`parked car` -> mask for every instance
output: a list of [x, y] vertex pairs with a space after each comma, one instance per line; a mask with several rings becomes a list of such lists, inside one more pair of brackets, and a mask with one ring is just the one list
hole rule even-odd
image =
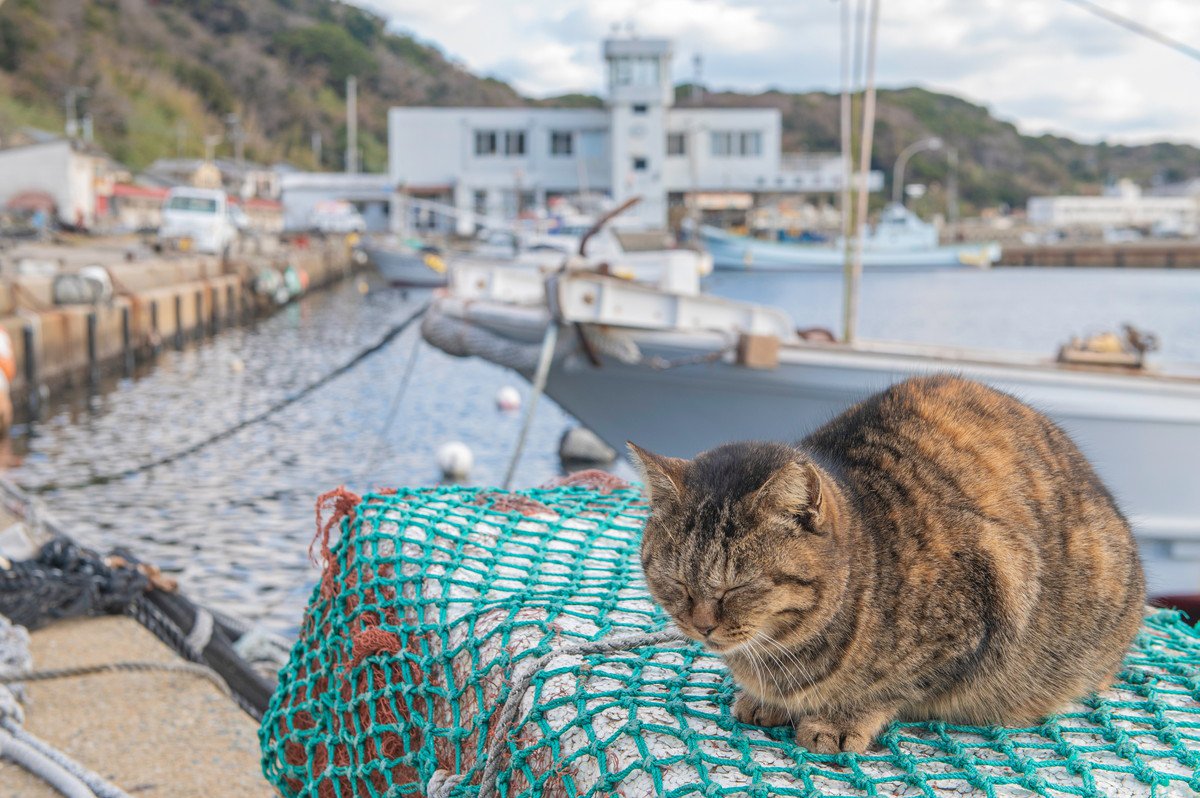
[[309, 228], [317, 233], [330, 234], [364, 233], [367, 227], [365, 219], [350, 202], [342, 200], [333, 200], [316, 203], [309, 216]]
[[170, 191], [162, 209], [162, 221], [158, 234], [158, 241], [163, 244], [179, 245], [201, 252], [225, 255], [239, 235], [239, 227], [233, 205], [223, 191], [191, 188], [175, 188]]

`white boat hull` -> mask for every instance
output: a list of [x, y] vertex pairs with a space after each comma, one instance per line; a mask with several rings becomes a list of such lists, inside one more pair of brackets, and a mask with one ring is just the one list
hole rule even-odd
[[[753, 439], [796, 441], [864, 397], [908, 376], [948, 370], [997, 387], [1041, 409], [1071, 434], [1115, 495], [1138, 532], [1153, 594], [1200, 592], [1200, 470], [1195, 466], [1200, 449], [1200, 381], [1071, 369], [1046, 364], [990, 362], [930, 354], [854, 350], [836, 345], [785, 345], [777, 369], [759, 370], [737, 366], [730, 357], [664, 369], [660, 366], [720, 350], [728, 340], [719, 334], [625, 331], [641, 355], [635, 364], [601, 356], [599, 367], [577, 349], [558, 353], [550, 372], [546, 393], [614, 448], [622, 449], [627, 439], [666, 455], [688, 456], [726, 441]], [[448, 314], [468, 319], [469, 326], [509, 341], [535, 346], [550, 318], [545, 309], [492, 305], [458, 306], [452, 301], [442, 303]]]
[[[844, 250], [834, 245], [779, 243], [730, 234], [715, 228], [703, 227], [699, 233], [705, 247], [712, 256], [714, 269], [737, 271], [838, 271], [844, 269]], [[999, 248], [994, 244], [972, 244], [921, 249], [866, 249], [863, 254], [863, 268], [869, 270], [915, 270], [969, 267], [987, 268], [999, 259]]]

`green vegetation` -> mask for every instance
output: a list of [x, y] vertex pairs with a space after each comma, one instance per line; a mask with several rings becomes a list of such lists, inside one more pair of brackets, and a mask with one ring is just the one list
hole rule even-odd
[[[64, 100], [70, 87], [87, 88], [86, 109], [93, 115], [98, 143], [136, 170], [161, 157], [202, 155], [204, 137], [224, 132], [228, 114], [238, 114], [245, 134], [247, 155], [266, 162], [285, 159], [303, 168], [340, 168], [345, 147], [344, 88], [347, 76], [359, 77], [360, 134], [364, 168], [386, 169], [386, 110], [394, 105], [520, 105], [526, 101], [502, 81], [478, 78], [448, 60], [439, 50], [408, 35], [388, 33], [384, 20], [355, 6], [329, 0], [65, 0], [7, 0], [0, 5], [0, 140], [27, 125], [62, 130]], [[313, 159], [313, 137], [322, 140], [320, 165]], [[217, 150], [221, 156], [233, 152], [228, 141]]]
[[[70, 87], [84, 87], [100, 144], [136, 170], [162, 156], [200, 156], [205, 136], [223, 132], [228, 114], [239, 115], [249, 156], [267, 162], [286, 159], [303, 168], [341, 168], [345, 142], [344, 83], [350, 74], [359, 77], [360, 134], [364, 168], [385, 170], [387, 109], [392, 106], [429, 105], [603, 107], [602, 98], [581, 92], [540, 99], [524, 98], [502, 80], [472, 75], [433, 46], [407, 34], [389, 32], [381, 17], [336, 0], [23, 0], [0, 3], [0, 139], [25, 126], [62, 129], [63, 102]], [[1168, 143], [1143, 146], [1087, 145], [1057, 136], [1023, 136], [1014, 125], [995, 119], [984, 106], [919, 88], [880, 91], [874, 166], [888, 175], [900, 149], [924, 137], [937, 135], [959, 151], [959, 185], [965, 211], [999, 204], [1022, 205], [1030, 195], [1065, 192], [1097, 192], [1109, 180], [1127, 177], [1143, 183], [1200, 177], [1200, 149]], [[770, 91], [754, 95], [704, 91], [704, 104], [731, 107], [778, 107], [782, 113], [784, 151], [835, 151], [839, 146], [839, 98], [833, 94]], [[931, 210], [943, 203], [948, 167], [943, 153], [921, 153], [909, 163], [908, 178], [930, 185], [929, 195], [917, 204]], [[687, 105], [700, 88], [682, 84], [675, 89], [678, 102]], [[321, 164], [315, 161], [312, 144], [315, 135], [321, 139]], [[229, 155], [232, 146], [225, 142], [217, 153]]]

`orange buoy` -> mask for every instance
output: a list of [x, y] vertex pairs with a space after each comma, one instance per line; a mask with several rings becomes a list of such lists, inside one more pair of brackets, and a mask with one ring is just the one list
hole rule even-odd
[[10, 385], [16, 375], [16, 365], [14, 351], [11, 338], [8, 333], [4, 328], [0, 327], [0, 372], [5, 376], [6, 380]]

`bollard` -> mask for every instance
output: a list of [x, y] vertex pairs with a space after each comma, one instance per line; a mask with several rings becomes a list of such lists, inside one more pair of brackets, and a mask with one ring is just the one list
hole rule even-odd
[[237, 321], [236, 310], [236, 297], [234, 285], [230, 284], [226, 286], [225, 315], [226, 323], [234, 323]]
[[131, 324], [131, 314], [129, 305], [123, 305], [121, 311], [121, 329], [122, 339], [123, 373], [127, 376], [131, 375], [134, 369], [134, 354], [132, 345]]
[[98, 381], [99, 371], [97, 348], [97, 313], [93, 310], [87, 314], [86, 321], [87, 339], [86, 337], [88, 372], [87, 379], [90, 386], [94, 387]]
[[175, 321], [174, 341], [176, 350], [183, 348], [183, 333], [182, 310], [182, 296], [176, 293], [174, 297]]
[[197, 340], [203, 339], [205, 332], [204, 295], [202, 290], [198, 290], [195, 295], [195, 324], [194, 333]]
[[38, 357], [36, 333], [32, 323], [26, 323], [23, 328], [24, 370], [25, 374], [29, 413], [34, 418], [38, 418], [41, 408], [41, 395], [39, 381]]
[[150, 350], [152, 355], [156, 355], [160, 349], [161, 343], [159, 332], [159, 317], [157, 300], [151, 300], [150, 305]]
[[220, 326], [219, 301], [219, 295], [217, 286], [208, 286], [208, 292], [210, 303], [210, 331], [214, 334], [218, 331]]

